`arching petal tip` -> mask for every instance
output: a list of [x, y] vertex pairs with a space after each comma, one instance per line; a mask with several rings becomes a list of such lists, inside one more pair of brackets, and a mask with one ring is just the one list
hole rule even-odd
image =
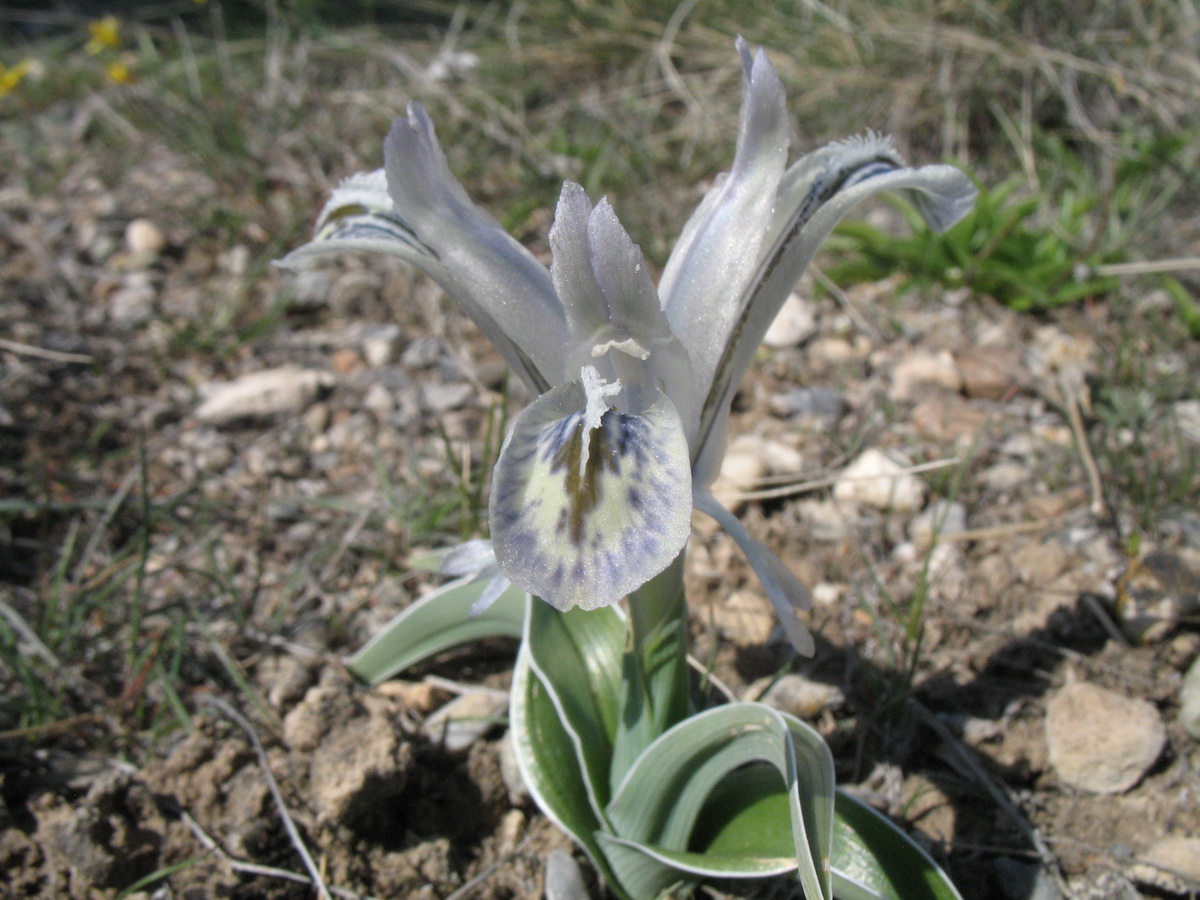
[[707, 514], [725, 528], [742, 550], [761, 582], [765, 592], [775, 611], [788, 642], [800, 655], [811, 656], [815, 653], [815, 643], [809, 630], [797, 617], [797, 610], [811, 608], [811, 593], [779, 559], [763, 544], [752, 537], [739, 520], [708, 492], [697, 492], [694, 500], [696, 508]]

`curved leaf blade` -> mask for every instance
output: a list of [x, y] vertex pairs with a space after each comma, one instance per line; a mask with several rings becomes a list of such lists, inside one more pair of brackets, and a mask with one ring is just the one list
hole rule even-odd
[[[628, 773], [607, 812], [622, 846], [697, 876], [754, 877], [795, 869], [807, 896], [827, 899], [833, 896], [828, 866], [832, 845], [834, 786], [832, 757], [822, 738], [806, 724], [760, 704], [738, 703], [699, 713], [667, 732], [647, 748]], [[720, 803], [720, 798], [734, 796], [719, 789], [723, 781], [753, 763], [765, 763], [774, 773], [776, 788], [786, 804], [768, 804], [751, 810], [741, 803]], [[790, 843], [774, 842], [769, 855], [732, 851], [725, 822], [711, 820], [742, 819], [745, 828], [748, 815], [767, 828], [784, 831]], [[707, 837], [710, 845], [698, 852], [690, 845], [696, 837]], [[701, 833], [695, 834], [702, 811], [708, 821]]]
[[474, 617], [470, 616], [471, 608], [489, 583], [486, 578], [473, 581], [465, 578], [450, 582], [404, 609], [348, 661], [348, 668], [356, 675], [374, 685], [411, 666], [461, 644], [492, 637], [521, 638], [525, 614], [525, 593], [515, 588], [506, 589], [487, 609]]
[[625, 623], [615, 608], [609, 607], [590, 611], [574, 610], [564, 613], [535, 598], [531, 603], [523, 651], [527, 648], [528, 663], [548, 692], [551, 701], [562, 717], [564, 727], [575, 739], [579, 757], [599, 810], [608, 802], [610, 789], [609, 777], [614, 739], [620, 714], [618, 703], [621, 694]]
[[[606, 882], [626, 900], [633, 900], [624, 893], [597, 839], [601, 825], [580, 759], [577, 740], [564, 725], [551, 693], [532, 666], [527, 640], [518, 655], [511, 695], [510, 722], [516, 759], [523, 779], [538, 807], [563, 831], [572, 837], [586, 852]], [[541, 604], [540, 600], [529, 598], [529, 604]]]
[[832, 866], [835, 895], [841, 900], [963, 900], [945, 873], [921, 848], [890, 821], [870, 807], [840, 789], [836, 796]]

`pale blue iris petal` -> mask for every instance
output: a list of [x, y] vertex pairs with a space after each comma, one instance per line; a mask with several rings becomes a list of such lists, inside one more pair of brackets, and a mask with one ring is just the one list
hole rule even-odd
[[[596, 429], [585, 429], [587, 397], [577, 381], [549, 391], [518, 415], [495, 468], [490, 513], [492, 539], [499, 565], [515, 586], [535, 594], [561, 610], [611, 605], [666, 568], [684, 546], [690, 529], [691, 483], [687, 444], [678, 415], [670, 401], [655, 388], [637, 387], [622, 393], [622, 410], [608, 409]], [[586, 461], [581, 461], [584, 440], [588, 449]]]
[[411, 103], [407, 119], [396, 118], [385, 144], [385, 167], [388, 187], [397, 214], [407, 223], [459, 289], [452, 296], [479, 325], [492, 321], [510, 340], [518, 342], [548, 384], [557, 381], [568, 340], [565, 317], [547, 270], [485, 211], [473, 204], [450, 172], [428, 116], [419, 104]]
[[[565, 308], [575, 349], [565, 360], [569, 380], [585, 365], [595, 365], [611, 376], [623, 373], [647, 384], [660, 382], [689, 431], [689, 440], [694, 436], [700, 401], [688, 354], [669, 327], [639, 248], [633, 242], [605, 199], [593, 209], [582, 187], [567, 181], [562, 190], [550, 236], [553, 259], [551, 270], [554, 283]], [[619, 367], [595, 359], [595, 353], [630, 357]]]
[[488, 609], [511, 585], [509, 580], [504, 574], [496, 574], [489, 581], [480, 595], [471, 606], [467, 618], [474, 618]]
[[695, 508], [709, 515], [721, 525], [736, 541], [759, 578], [791, 645], [802, 655], [813, 656], [815, 645], [811, 634], [796, 616], [796, 610], [811, 608], [810, 592], [766, 546], [752, 537], [739, 520], [710, 494], [698, 491], [694, 497]]
[[790, 198], [794, 205], [783, 226], [777, 228], [773, 246], [761, 259], [756, 276], [736, 305], [740, 314], [714, 374], [701, 414], [703, 430], [692, 451], [697, 461], [711, 459], [724, 443], [724, 430], [715, 428], [719, 410], [726, 408], [774, 317], [826, 237], [852, 206], [884, 190], [902, 191], [917, 199], [918, 208], [932, 226], [945, 230], [969, 211], [978, 191], [960, 170], [946, 165], [933, 165], [915, 169], [900, 167], [890, 146], [877, 146], [868, 141], [852, 141], [835, 144], [824, 168], [808, 181], [804, 194]]
[[479, 302], [478, 298], [444, 266], [438, 252], [423, 241], [410, 220], [397, 210], [388, 191], [386, 173], [382, 170], [351, 176], [335, 189], [317, 221], [313, 240], [289, 253], [279, 264], [285, 268], [298, 269], [312, 264], [320, 257], [345, 251], [369, 251], [399, 257], [420, 270], [440, 285], [471, 317], [533, 393], [540, 393], [549, 387], [550, 382], [522, 347], [503, 330], [500, 325]]
[[717, 182], [685, 226], [667, 264], [660, 283], [660, 295], [671, 327], [688, 349], [701, 392], [706, 390], [738, 314], [735, 299], [742, 295], [755, 270], [785, 164], [788, 144], [788, 124], [783, 87], [762, 50], [752, 58], [744, 41], [738, 40], [744, 68], [744, 95], [736, 153], [730, 173]]
[[390, 196], [387, 191], [385, 172], [381, 169], [368, 173], [359, 173], [348, 178], [335, 188], [317, 220], [313, 240], [289, 253], [278, 265], [291, 269], [303, 268], [316, 257], [348, 250], [364, 250], [397, 256], [423, 269], [437, 264], [432, 251], [421, 243], [409, 225], [395, 214]]
[[494, 575], [498, 569], [493, 548], [490, 540], [482, 539], [472, 539], [464, 542], [448, 550], [442, 558], [439, 570], [442, 575], [453, 577], [470, 576], [474, 579]]
[[554, 286], [563, 305], [573, 346], [572, 353], [563, 360], [564, 381], [573, 380], [582, 365], [591, 362], [592, 341], [602, 335], [609, 327], [607, 305], [593, 266], [588, 231], [588, 222], [592, 212], [592, 206], [581, 186], [569, 181], [563, 184], [549, 237], [552, 254], [551, 273]]

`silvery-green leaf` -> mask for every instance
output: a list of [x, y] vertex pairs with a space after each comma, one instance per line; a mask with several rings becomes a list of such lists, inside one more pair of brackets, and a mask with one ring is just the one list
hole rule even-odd
[[490, 508], [491, 535], [500, 566], [513, 583], [560, 609], [593, 609], [614, 603], [667, 567], [683, 547], [690, 531], [691, 485], [687, 444], [678, 415], [670, 401], [655, 388], [635, 387], [620, 395], [630, 403], [629, 411], [596, 409], [578, 381], [547, 392], [517, 416], [495, 467]]
[[419, 103], [409, 103], [407, 118], [396, 118], [385, 143], [385, 166], [388, 187], [396, 213], [406, 221], [459, 290], [446, 289], [492, 339], [492, 332], [483, 324], [492, 322], [530, 358], [547, 383], [555, 383], [568, 342], [565, 316], [546, 269], [486, 212], [474, 204], [451, 173], [436, 138], [431, 120]]
[[374, 685], [405, 669], [461, 644], [493, 637], [518, 637], [522, 635], [525, 612], [524, 593], [515, 589], [506, 590], [483, 612], [473, 617], [468, 614], [489, 583], [485, 580], [462, 579], [447, 584], [422, 598], [403, 610], [347, 662], [348, 669]]
[[694, 497], [695, 508], [707, 514], [723, 526], [738, 544], [758, 576], [791, 645], [802, 655], [811, 656], [816, 651], [812, 635], [796, 616], [797, 609], [808, 609], [811, 605], [811, 593], [780, 560], [765, 545], [753, 538], [739, 520], [708, 492], [698, 491]]
[[660, 295], [671, 327], [689, 351], [698, 385], [705, 391], [730, 335], [738, 312], [734, 299], [743, 293], [753, 274], [775, 201], [776, 188], [784, 170], [788, 143], [788, 125], [783, 86], [762, 50], [752, 57], [746, 43], [738, 38], [737, 47], [743, 62], [743, 99], [736, 153], [730, 172], [718, 180], [685, 226], [665, 268], [660, 283]]
[[723, 431], [712, 426], [719, 421], [718, 411], [728, 406], [736, 387], [780, 307], [822, 243], [840, 219], [857, 203], [882, 191], [902, 191], [918, 199], [918, 207], [930, 224], [944, 230], [968, 212], [978, 191], [960, 170], [944, 165], [930, 165], [919, 169], [903, 168], [888, 142], [878, 138], [843, 141], [820, 152], [821, 167], [800, 165], [799, 175], [786, 181], [789, 191], [785, 212], [777, 212], [772, 225], [773, 244], [760, 255], [757, 272], [736, 304], [738, 312], [730, 332], [734, 337], [723, 347], [701, 415], [709, 427], [693, 448], [698, 470], [712, 470], [714, 456], [719, 458], [724, 440]]
[[608, 801], [612, 747], [618, 724], [625, 631], [625, 621], [615, 607], [586, 611], [560, 612], [543, 603], [534, 603], [530, 611], [524, 642], [528, 663], [544, 686], [565, 728], [571, 734], [598, 816]]
[[836, 797], [832, 865], [835, 895], [841, 900], [963, 900], [951, 881], [922, 848], [885, 817], [844, 791], [838, 791]]
[[[822, 738], [803, 722], [759, 704], [739, 703], [702, 712], [675, 726], [647, 748], [628, 773], [608, 809], [613, 834], [623, 846], [693, 877], [721, 876], [756, 877], [795, 869], [807, 896], [828, 900], [832, 895], [827, 864], [831, 850], [834, 790], [832, 757]], [[710, 852], [715, 848], [693, 845], [700, 831], [721, 835], [723, 818], [744, 815], [746, 794], [729, 796], [726, 804], [714, 805], [711, 801], [724, 780], [754, 763], [764, 763], [774, 771], [779, 791], [786, 797], [784, 817], [769, 809], [775, 829], [785, 829], [790, 842], [780, 853], [779, 841], [757, 853], [733, 854]], [[614, 866], [629, 892], [639, 896], [644, 884], [629, 885], [626, 876], [657, 881], [668, 876], [640, 863], [628, 871], [613, 858]]]
[[[529, 647], [526, 641], [518, 655], [511, 694], [510, 721], [514, 753], [522, 778], [539, 808], [562, 830], [583, 848], [606, 882], [625, 900], [641, 900], [624, 894], [595, 836], [603, 824], [596, 809], [576, 750], [578, 737], [571, 734], [561, 718], [561, 710], [555, 706], [552, 695], [531, 664]], [[530, 598], [531, 605], [539, 602]]]

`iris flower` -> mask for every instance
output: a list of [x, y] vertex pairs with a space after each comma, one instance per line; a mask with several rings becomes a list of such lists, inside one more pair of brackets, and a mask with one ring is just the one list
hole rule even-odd
[[826, 236], [853, 204], [884, 190], [908, 193], [932, 227], [945, 230], [969, 210], [976, 192], [962, 172], [945, 165], [905, 168], [890, 140], [872, 134], [828, 145], [787, 166], [789, 127], [782, 84], [762, 50], [754, 54], [740, 38], [736, 44], [743, 64], [743, 98], [735, 155], [730, 171], [719, 176], [683, 229], [656, 288], [643, 258], [605, 198], [593, 205], [579, 184], [564, 183], [549, 236], [553, 262], [548, 270], [470, 199], [450, 171], [426, 111], [415, 102], [394, 122], [385, 144], [385, 168], [351, 177], [336, 188], [320, 216], [313, 241], [287, 256], [285, 265], [304, 265], [319, 255], [346, 250], [380, 251], [404, 259], [438, 283], [471, 317], [537, 398], [515, 418], [495, 467], [489, 515], [497, 575], [562, 610], [612, 605], [667, 568], [686, 544], [693, 507], [715, 517], [743, 548], [796, 647], [810, 649], [811, 639], [794, 614], [808, 600], [805, 588], [708, 490], [721, 465], [732, 398], [767, 328]]

